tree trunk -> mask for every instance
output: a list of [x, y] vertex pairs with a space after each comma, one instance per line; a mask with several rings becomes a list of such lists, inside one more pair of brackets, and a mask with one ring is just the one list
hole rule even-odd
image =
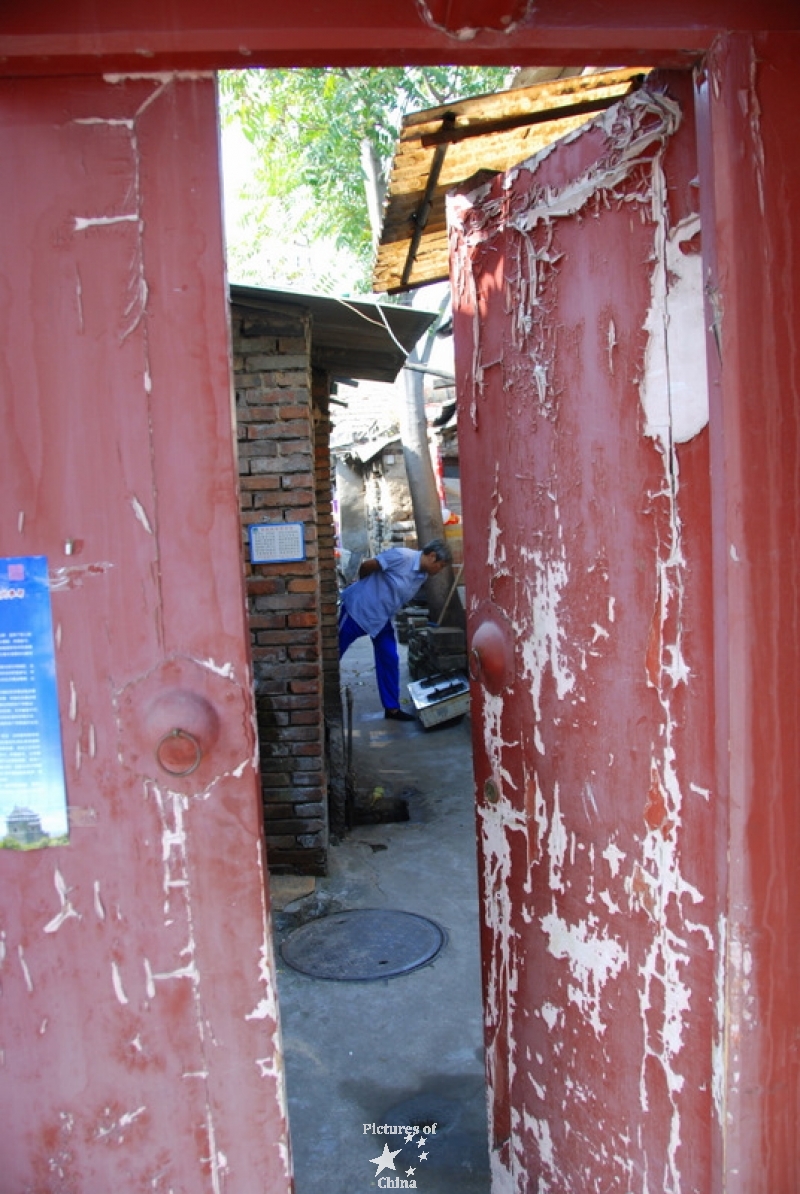
[[361, 163], [364, 181], [364, 187], [370, 223], [373, 246], [378, 246], [382, 229], [383, 211], [386, 193], [386, 186], [382, 176], [381, 165], [376, 151], [369, 138], [363, 138], [361, 142]]
[[[429, 449], [424, 401], [424, 375], [414, 370], [403, 369], [405, 401], [402, 405], [401, 431], [404, 459], [418, 541], [420, 548], [433, 538], [445, 539], [442, 510]], [[448, 566], [436, 576], [428, 579], [425, 588], [431, 620], [436, 621], [441, 617], [443, 625], [465, 628], [465, 614], [457, 591], [451, 594], [455, 580], [454, 568]], [[416, 348], [408, 359], [413, 363], [420, 363]]]

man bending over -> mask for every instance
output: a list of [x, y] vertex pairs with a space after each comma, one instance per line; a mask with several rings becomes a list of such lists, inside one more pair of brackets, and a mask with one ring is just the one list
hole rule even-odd
[[357, 580], [342, 592], [339, 620], [339, 658], [357, 638], [366, 635], [371, 637], [374, 650], [377, 684], [386, 719], [410, 721], [415, 719], [399, 707], [399, 659], [392, 617], [416, 595], [428, 576], [437, 575], [451, 560], [450, 549], [440, 540], [432, 540], [419, 551], [405, 548], [391, 548], [361, 563]]

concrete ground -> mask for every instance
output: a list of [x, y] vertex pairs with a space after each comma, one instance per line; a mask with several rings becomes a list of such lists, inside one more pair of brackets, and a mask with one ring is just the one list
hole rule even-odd
[[[342, 660], [342, 681], [353, 693], [353, 770], [361, 803], [407, 800], [410, 819], [401, 823], [359, 824], [331, 849], [329, 876], [315, 880], [272, 878], [279, 992], [297, 1194], [354, 1194], [384, 1188], [400, 1188], [398, 1178], [426, 1194], [489, 1194], [489, 1177], [482, 1040], [472, 767], [469, 719], [426, 732], [419, 724], [386, 721], [378, 701], [370, 641], [362, 638]], [[372, 982], [312, 978], [287, 964], [279, 951], [292, 932], [317, 917], [350, 909], [391, 909], [423, 915], [445, 930], [446, 942], [434, 960], [418, 969]], [[372, 1127], [415, 1125], [419, 1133], [380, 1133]], [[403, 694], [406, 690], [405, 649], [401, 646]], [[406, 694], [403, 706], [414, 711]]]

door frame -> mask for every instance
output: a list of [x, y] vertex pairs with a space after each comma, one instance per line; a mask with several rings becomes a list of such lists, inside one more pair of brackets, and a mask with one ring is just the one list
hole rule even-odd
[[[789, 680], [798, 672], [798, 646], [780, 630], [793, 625], [798, 557], [793, 543], [782, 540], [773, 522], [779, 513], [792, 529], [792, 464], [798, 453], [798, 437], [788, 416], [796, 395], [791, 349], [781, 312], [799, 300], [798, 284], [785, 277], [787, 262], [798, 279], [800, 262], [783, 209], [782, 187], [797, 199], [798, 177], [780, 151], [797, 133], [791, 82], [799, 43], [787, 4], [764, 4], [753, 21], [784, 33], [723, 33], [725, 4], [707, 6], [712, 15], [700, 33], [668, 18], [672, 6], [665, 4], [661, 26], [648, 32], [608, 26], [587, 38], [586, 26], [560, 32], [555, 22], [541, 33], [514, 26], [510, 41], [493, 32], [459, 40], [434, 22], [429, 5], [420, 5], [425, 29], [395, 44], [374, 18], [348, 19], [344, 3], [332, 7], [349, 34], [328, 25], [275, 33], [269, 14], [260, 17], [264, 47], [257, 59], [264, 65], [451, 60], [578, 63], [589, 53], [598, 64], [645, 59], [672, 66], [688, 37], [696, 37], [692, 57], [709, 52], [696, 84], [708, 318], [720, 345], [711, 385], [716, 660], [719, 781], [729, 815], [727, 839], [719, 843], [719, 865], [727, 886], [728, 949], [725, 987], [728, 1065], [722, 1076], [727, 1134], [719, 1171], [719, 1189], [755, 1191], [787, 1188], [786, 1175], [797, 1175], [785, 1091], [797, 1088], [797, 1013], [787, 1004], [797, 987], [798, 965], [783, 943], [790, 941], [799, 883], [789, 862], [800, 844], [791, 795], [800, 769], [794, 744], [796, 707]], [[164, 31], [154, 56], [141, 57], [141, 33], [96, 28], [94, 13], [86, 26], [64, 30], [39, 11], [17, 23], [18, 34], [0, 36], [5, 72], [38, 75], [120, 69], [214, 69], [243, 63], [229, 36], [224, 50], [200, 27], [203, 10], [187, 5], [181, 30]], [[771, 801], [761, 801], [758, 778], [769, 776]], [[776, 401], [765, 406], [757, 399], [765, 392]]]

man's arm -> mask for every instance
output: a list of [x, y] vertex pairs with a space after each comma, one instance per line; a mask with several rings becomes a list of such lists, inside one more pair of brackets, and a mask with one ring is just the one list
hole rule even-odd
[[371, 574], [381, 571], [381, 566], [377, 559], [373, 558], [369, 558], [362, 561], [359, 567], [358, 578], [361, 579]]

